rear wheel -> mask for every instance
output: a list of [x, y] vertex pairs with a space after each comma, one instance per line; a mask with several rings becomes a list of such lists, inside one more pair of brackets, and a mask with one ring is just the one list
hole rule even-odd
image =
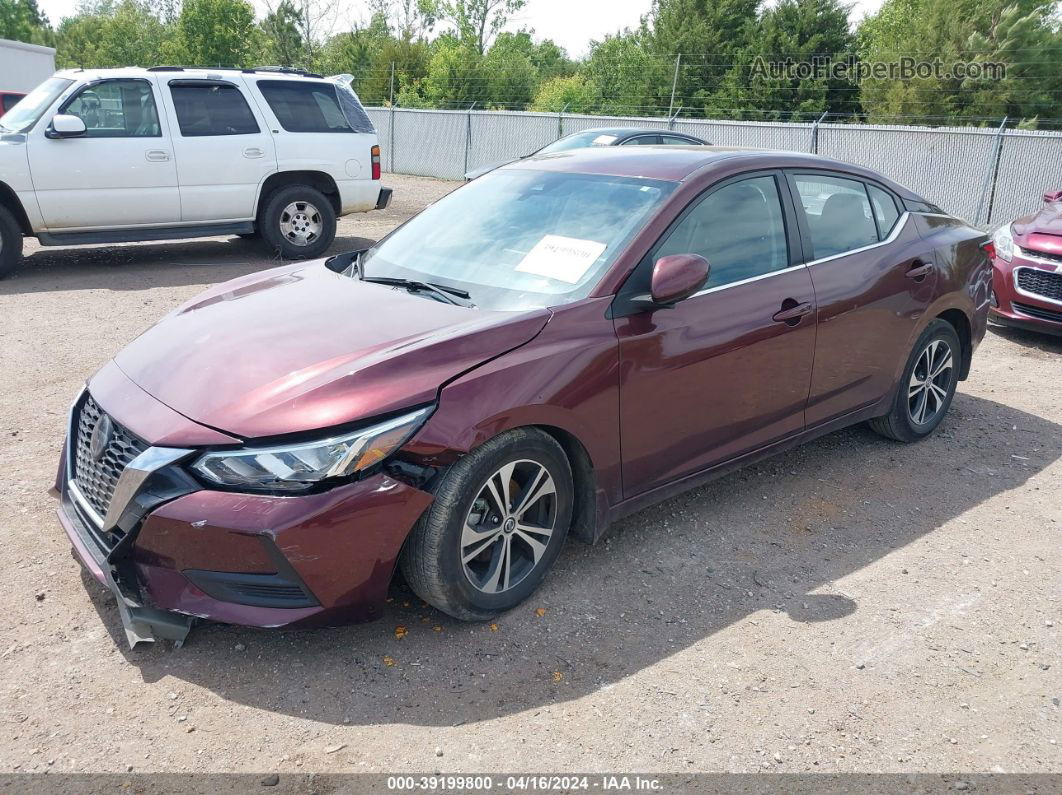
[[411, 534], [400, 559], [401, 570], [410, 587], [424, 600], [454, 617], [465, 620], [486, 620], [521, 603], [538, 587], [559, 553], [572, 520], [573, 489], [570, 465], [560, 445], [545, 432], [528, 428], [502, 433], [459, 461], [450, 469], [436, 491], [434, 502]]
[[269, 197], [259, 219], [258, 232], [283, 259], [307, 259], [322, 255], [331, 245], [334, 240], [336, 231], [336, 214], [331, 202], [319, 191], [307, 185], [291, 185], [277, 190]]
[[23, 240], [22, 231], [15, 217], [6, 207], [0, 206], [0, 279], [11, 274], [21, 261]]
[[879, 434], [898, 441], [913, 442], [929, 436], [941, 423], [951, 404], [956, 389], [961, 358], [961, 344], [953, 327], [945, 321], [937, 319], [932, 322], [923, 333], [914, 347], [898, 386], [892, 410], [884, 417], [872, 419], [869, 424]]

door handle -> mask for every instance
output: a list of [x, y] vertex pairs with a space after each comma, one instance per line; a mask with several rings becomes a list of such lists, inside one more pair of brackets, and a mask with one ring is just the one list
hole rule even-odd
[[917, 281], [921, 281], [933, 271], [935, 265], [931, 262], [926, 262], [917, 258], [912, 264], [912, 266], [905, 274], [906, 277]]
[[264, 152], [261, 148], [255, 147], [244, 148], [243, 153], [244, 157], [252, 159], [260, 158], [264, 156]]
[[807, 302], [799, 303], [789, 297], [782, 305], [782, 309], [772, 316], [774, 321], [783, 322], [791, 326], [797, 325], [802, 317], [811, 313], [814, 309], [813, 303]]
[[148, 150], [145, 154], [146, 159], [151, 162], [164, 162], [170, 160], [170, 152], [163, 150]]

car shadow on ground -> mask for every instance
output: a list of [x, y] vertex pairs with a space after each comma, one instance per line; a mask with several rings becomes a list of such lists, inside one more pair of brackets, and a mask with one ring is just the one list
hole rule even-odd
[[1026, 330], [1002, 325], [990, 322], [988, 329], [999, 336], [1013, 343], [1023, 347], [1051, 353], [1062, 353], [1062, 335], [1057, 335]]
[[[1062, 455], [1062, 426], [1002, 404], [959, 393], [946, 422], [932, 439], [911, 446], [882, 440], [863, 425], [838, 432], [639, 513], [618, 524], [594, 548], [570, 542], [544, 586], [528, 602], [491, 624], [465, 624], [428, 608], [399, 584], [383, 619], [377, 623], [303, 632], [275, 632], [217, 625], [197, 626], [182, 649], [160, 644], [127, 651], [113, 600], [92, 582], [93, 603], [125, 656], [147, 682], [169, 677], [254, 708], [332, 724], [407, 723], [440, 727], [485, 720], [581, 697], [661, 662], [758, 611], [786, 612], [796, 644], [801, 623], [839, 620], [864, 607], [834, 583], [932, 532], [989, 499], [1020, 486]], [[878, 566], [881, 576], [931, 579], [938, 572], [900, 569]]]
[[[208, 285], [254, 272], [287, 264], [270, 252], [262, 241], [233, 237], [72, 248], [38, 248], [28, 254], [12, 275], [0, 282], [0, 295], [26, 294], [62, 290], [92, 289], [105, 290], [140, 290], [191, 285]], [[355, 236], [338, 236], [325, 256], [368, 247], [374, 240]]]

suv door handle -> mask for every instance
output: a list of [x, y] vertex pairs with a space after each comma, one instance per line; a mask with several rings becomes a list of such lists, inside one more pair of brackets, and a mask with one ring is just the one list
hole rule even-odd
[[918, 280], [922, 280], [932, 272], [934, 268], [933, 262], [926, 262], [919, 259], [913, 260], [912, 267], [904, 274], [908, 278]]
[[781, 304], [783, 308], [772, 316], [774, 321], [780, 322], [784, 322], [788, 325], [793, 326], [797, 325], [802, 317], [811, 313], [814, 308], [813, 304], [809, 302], [798, 303], [793, 299], [789, 298]]
[[147, 150], [145, 154], [146, 159], [151, 162], [164, 162], [170, 160], [170, 153], [165, 150], [159, 150]]
[[264, 152], [261, 148], [255, 147], [248, 147], [243, 150], [244, 157], [252, 159], [260, 158], [264, 156]]

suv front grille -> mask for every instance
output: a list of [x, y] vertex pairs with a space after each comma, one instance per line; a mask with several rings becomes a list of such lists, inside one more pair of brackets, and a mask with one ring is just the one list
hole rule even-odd
[[74, 481], [82, 495], [94, 511], [102, 518], [106, 513], [119, 478], [128, 464], [150, 446], [113, 421], [113, 429], [101, 456], [97, 459], [92, 456], [91, 449], [92, 434], [105, 414], [91, 396], [87, 395], [78, 412], [73, 454], [74, 462]]
[[1017, 287], [1025, 292], [1062, 302], [1062, 274], [1040, 269], [1028, 268], [1018, 268], [1015, 273]]

